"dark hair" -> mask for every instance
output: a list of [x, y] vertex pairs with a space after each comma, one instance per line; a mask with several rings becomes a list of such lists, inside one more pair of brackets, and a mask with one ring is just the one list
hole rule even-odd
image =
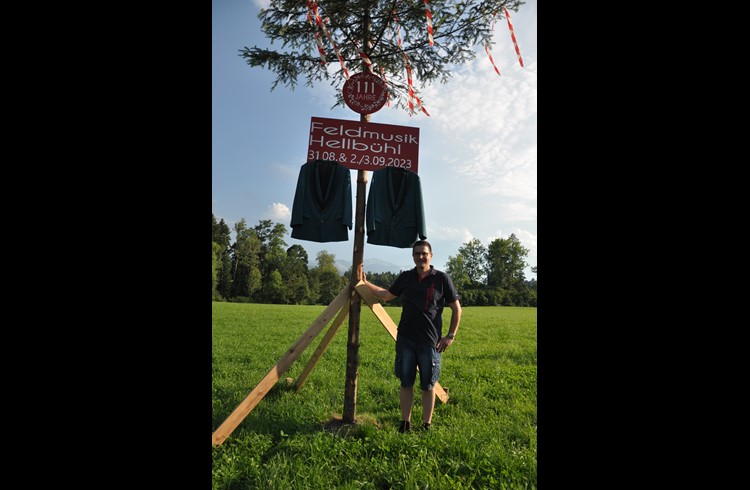
[[421, 246], [426, 246], [430, 249], [430, 253], [432, 253], [432, 249], [431, 245], [428, 241], [424, 240], [419, 240], [412, 245], [412, 251], [414, 251], [414, 248]]

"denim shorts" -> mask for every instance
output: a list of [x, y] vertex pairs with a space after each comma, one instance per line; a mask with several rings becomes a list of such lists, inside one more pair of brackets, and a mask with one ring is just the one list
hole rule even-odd
[[394, 368], [395, 376], [401, 380], [401, 387], [408, 388], [412, 387], [416, 381], [417, 366], [419, 366], [420, 382], [420, 386], [422, 390], [432, 390], [440, 375], [442, 355], [436, 351], [436, 347], [428, 344], [414, 342], [401, 336], [397, 336], [396, 345], [396, 355]]

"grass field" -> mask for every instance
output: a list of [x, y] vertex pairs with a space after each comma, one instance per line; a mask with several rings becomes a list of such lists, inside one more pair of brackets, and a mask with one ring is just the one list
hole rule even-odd
[[[343, 411], [346, 371], [347, 317], [332, 342], [298, 393], [293, 386], [327, 330], [327, 326], [283, 375], [279, 381], [221, 445], [212, 448], [212, 489], [535, 489], [537, 485], [537, 308], [507, 307], [464, 307], [461, 325], [453, 345], [444, 353], [440, 384], [451, 394], [447, 405], [437, 400], [431, 430], [399, 434], [399, 380], [393, 375], [394, 341], [367, 306], [363, 304], [360, 319], [360, 344], [355, 425], [337, 425]], [[212, 433], [222, 423], [323, 311], [324, 306], [299, 306], [213, 302], [212, 307]], [[418, 385], [411, 419], [415, 426], [422, 425]], [[397, 325], [401, 308], [386, 307], [389, 314]], [[450, 310], [445, 308], [444, 327], [448, 325]]]

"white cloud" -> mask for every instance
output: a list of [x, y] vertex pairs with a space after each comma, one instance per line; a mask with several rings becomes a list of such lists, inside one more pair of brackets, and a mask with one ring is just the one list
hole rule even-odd
[[428, 242], [431, 238], [443, 241], [460, 241], [464, 243], [473, 239], [472, 233], [466, 228], [456, 228], [443, 226], [433, 227], [427, 226]]
[[288, 221], [291, 217], [291, 212], [288, 206], [282, 203], [275, 202], [268, 206], [266, 210], [266, 219], [281, 221]]
[[260, 8], [268, 8], [270, 4], [270, 0], [253, 0], [253, 4], [254, 4]]
[[525, 248], [529, 249], [529, 256], [536, 257], [537, 253], [537, 235], [533, 234], [527, 230], [515, 228], [512, 232], [519, 240]]

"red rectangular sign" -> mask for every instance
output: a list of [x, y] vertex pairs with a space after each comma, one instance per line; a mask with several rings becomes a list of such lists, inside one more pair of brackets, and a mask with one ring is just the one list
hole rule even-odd
[[311, 122], [307, 162], [318, 159], [335, 161], [351, 169], [364, 170], [379, 170], [388, 166], [400, 167], [417, 173], [418, 167], [419, 128], [366, 122], [312, 117]]

